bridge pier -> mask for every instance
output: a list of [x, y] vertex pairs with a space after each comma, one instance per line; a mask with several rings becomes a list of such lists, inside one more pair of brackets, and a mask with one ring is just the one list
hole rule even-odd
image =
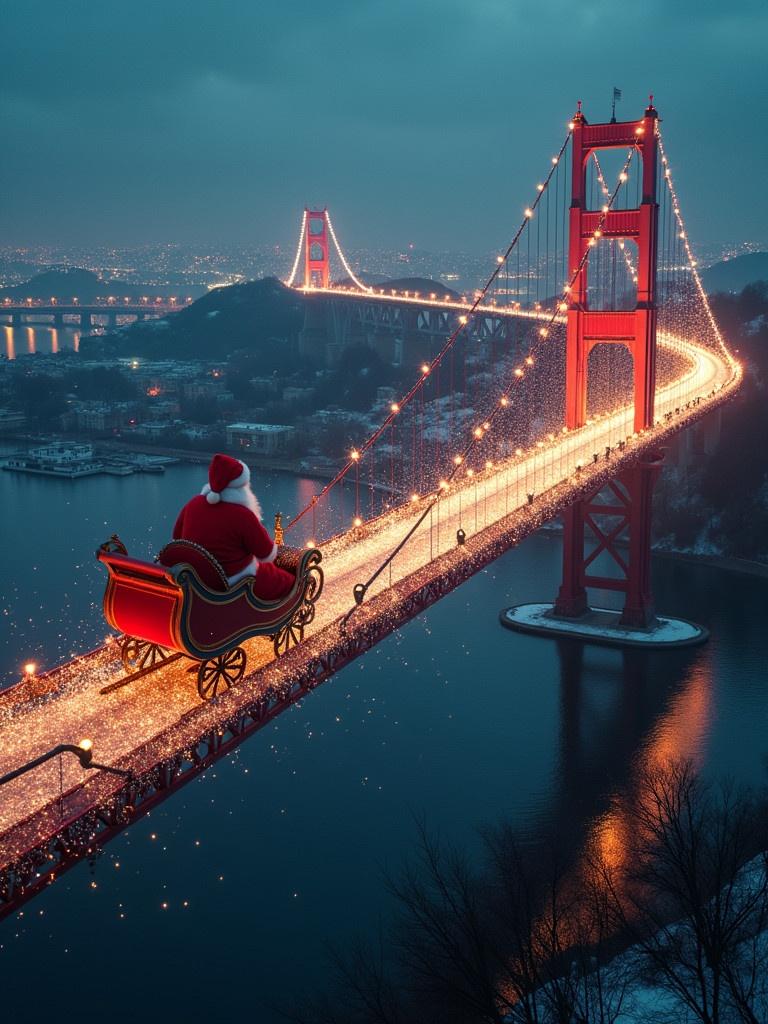
[[299, 335], [299, 355], [313, 359], [321, 366], [326, 366], [328, 362], [329, 334], [327, 324], [327, 315], [326, 304], [321, 297], [313, 295], [304, 298], [304, 323]]
[[[651, 630], [656, 623], [650, 571], [652, 510], [653, 490], [661, 470], [663, 455], [659, 452], [628, 469], [608, 485], [586, 499], [575, 502], [565, 513], [562, 583], [554, 606], [554, 616], [571, 619], [580, 618], [590, 612], [587, 595], [588, 587], [624, 592], [625, 602], [619, 621], [620, 626]], [[621, 577], [589, 575], [587, 570], [601, 554], [607, 555], [622, 573]], [[594, 548], [585, 556], [586, 530], [591, 532], [596, 543]]]

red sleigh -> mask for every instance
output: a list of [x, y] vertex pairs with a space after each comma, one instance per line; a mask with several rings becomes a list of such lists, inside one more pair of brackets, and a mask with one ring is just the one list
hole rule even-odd
[[232, 685], [242, 678], [246, 664], [246, 651], [239, 645], [251, 638], [264, 635], [272, 640], [277, 657], [303, 640], [305, 628], [315, 616], [315, 605], [323, 588], [322, 555], [317, 549], [300, 550], [281, 547], [276, 564], [295, 574], [295, 582], [289, 594], [277, 601], [266, 601], [253, 594], [253, 578], [245, 578], [230, 588], [224, 570], [208, 551], [191, 541], [175, 540], [164, 547], [153, 564], [130, 557], [116, 534], [99, 548], [95, 556], [109, 569], [103, 607], [108, 624], [122, 633], [121, 657], [129, 677], [105, 688], [104, 693], [184, 655], [196, 662], [198, 693], [203, 700], [214, 698], [221, 688]]

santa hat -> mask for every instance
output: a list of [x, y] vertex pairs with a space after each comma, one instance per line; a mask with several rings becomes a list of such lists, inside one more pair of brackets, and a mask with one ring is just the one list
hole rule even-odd
[[244, 487], [250, 482], [250, 470], [243, 462], [225, 454], [217, 453], [213, 457], [209, 466], [209, 483], [203, 488], [202, 493], [210, 504], [214, 504], [222, 500], [222, 491]]

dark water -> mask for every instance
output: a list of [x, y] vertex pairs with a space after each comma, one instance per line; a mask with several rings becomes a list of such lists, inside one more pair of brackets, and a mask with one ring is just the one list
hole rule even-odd
[[75, 327], [56, 328], [46, 323], [32, 323], [17, 327], [12, 327], [7, 324], [0, 325], [2, 332], [2, 341], [0, 345], [0, 353], [4, 353], [9, 360], [19, 356], [36, 353], [49, 355], [69, 350], [78, 351], [82, 331]]
[[[659, 609], [704, 622], [713, 632], [708, 645], [688, 652], [623, 652], [513, 635], [497, 625], [498, 610], [507, 604], [553, 596], [559, 574], [559, 541], [537, 534], [355, 663], [112, 843], [93, 865], [83, 863], [0, 927], [1, 1021], [75, 1020], [85, 1012], [107, 1013], [110, 1021], [273, 1021], [264, 1003], [316, 989], [326, 976], [325, 944], [374, 930], [387, 907], [381, 868], [396, 867], [414, 846], [416, 813], [447, 838], [475, 848], [477, 825], [510, 821], [522, 839], [534, 844], [556, 825], [568, 835], [575, 855], [591, 827], [622, 799], [634, 764], [673, 753], [693, 756], [708, 770], [762, 783], [768, 749], [768, 642], [764, 628], [767, 582], [664, 559], [654, 565]], [[103, 634], [97, 603], [102, 582], [91, 556], [96, 543], [116, 528], [137, 553], [160, 546], [179, 503], [199, 485], [201, 470], [178, 466], [163, 477], [97, 478], [71, 483], [0, 474], [3, 503], [2, 668], [8, 679], [35, 651], [42, 660], [92, 643]], [[314, 483], [277, 476], [261, 482], [265, 511], [296, 508]]]

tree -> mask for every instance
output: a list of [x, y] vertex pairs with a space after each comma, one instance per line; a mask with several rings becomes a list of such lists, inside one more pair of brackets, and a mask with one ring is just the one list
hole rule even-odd
[[611, 921], [604, 891], [587, 878], [575, 878], [559, 857], [560, 844], [553, 840], [532, 856], [520, 847], [510, 829], [486, 830], [482, 835], [483, 856], [480, 861], [432, 836], [419, 820], [416, 853], [398, 875], [389, 877], [386, 884], [395, 901], [395, 917], [375, 946], [357, 939], [350, 952], [333, 951], [331, 959], [335, 984], [330, 994], [302, 1008], [283, 1013], [288, 1020], [309, 1024], [613, 1024], [628, 1004], [630, 973], [622, 961], [610, 962], [600, 954]]
[[637, 945], [637, 966], [642, 977], [670, 996], [676, 1007], [671, 1016], [679, 1018], [680, 1008], [704, 1024], [735, 1020], [755, 1024], [768, 1018], [768, 937], [764, 933], [768, 923], [768, 855], [758, 852], [768, 848], [768, 830], [765, 802], [727, 782], [715, 787], [702, 781], [687, 760], [662, 768], [646, 768], [640, 774], [633, 814], [636, 827], [627, 855], [628, 870], [620, 874], [603, 865], [598, 870], [610, 899], [615, 924]]

